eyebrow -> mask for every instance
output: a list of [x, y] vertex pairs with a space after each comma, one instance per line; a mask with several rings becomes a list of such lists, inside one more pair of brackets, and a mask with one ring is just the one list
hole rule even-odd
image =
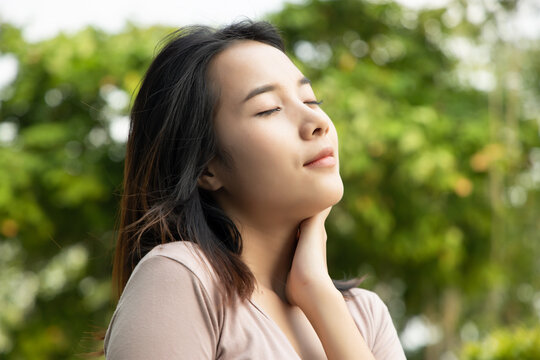
[[[244, 102], [245, 102], [254, 97], [263, 93], [273, 91], [279, 86], [271, 84], [270, 84], [268, 85], [264, 85], [251, 90], [243, 101]], [[307, 84], [311, 84], [311, 81], [305, 76], [300, 79], [299, 78], [298, 85], [301, 86]]]

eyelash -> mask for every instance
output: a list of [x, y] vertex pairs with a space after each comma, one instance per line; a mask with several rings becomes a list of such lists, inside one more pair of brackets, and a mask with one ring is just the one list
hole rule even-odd
[[[277, 111], [281, 111], [281, 108], [277, 107], [276, 108], [264, 111], [256, 114], [256, 116], [267, 116]], [[323, 102], [323, 100], [319, 100], [321, 101], [309, 101], [305, 102], [305, 104], [314, 105], [321, 105]]]

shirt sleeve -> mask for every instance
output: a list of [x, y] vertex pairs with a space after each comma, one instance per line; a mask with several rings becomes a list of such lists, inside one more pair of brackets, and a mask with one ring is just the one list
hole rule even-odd
[[373, 350], [374, 355], [377, 360], [406, 359], [405, 355], [396, 330], [387, 307], [379, 297], [375, 295], [374, 317], [376, 325], [378, 324], [375, 336], [375, 344]]
[[359, 329], [362, 333], [376, 360], [401, 360], [406, 358], [396, 330], [387, 307], [377, 294], [370, 291], [356, 288], [351, 290], [353, 298], [351, 313]]
[[220, 330], [218, 308], [203, 286], [199, 278], [184, 264], [163, 256], [153, 256], [141, 262], [132, 275], [123, 293], [108, 329], [105, 340], [105, 352], [107, 360], [140, 359], [215, 359]]

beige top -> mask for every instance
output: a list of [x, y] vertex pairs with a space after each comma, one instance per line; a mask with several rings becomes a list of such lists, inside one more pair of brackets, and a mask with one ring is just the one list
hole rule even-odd
[[[174, 242], [156, 247], [141, 260], [134, 270], [124, 290], [107, 330], [104, 346], [106, 358], [110, 360], [129, 359], [268, 359], [274, 360], [301, 359], [279, 326], [252, 301], [240, 302], [233, 308], [225, 307], [216, 285], [193, 250], [202, 254], [197, 245], [190, 242]], [[387, 308], [376, 294], [356, 287], [348, 293], [354, 297], [346, 302], [349, 310], [366, 342], [377, 360], [399, 360], [405, 357]]]

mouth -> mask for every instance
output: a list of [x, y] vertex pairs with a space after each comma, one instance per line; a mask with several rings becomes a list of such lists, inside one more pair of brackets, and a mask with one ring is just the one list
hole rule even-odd
[[305, 167], [328, 167], [336, 165], [336, 160], [334, 156], [334, 152], [332, 147], [324, 147], [319, 153], [302, 165]]

